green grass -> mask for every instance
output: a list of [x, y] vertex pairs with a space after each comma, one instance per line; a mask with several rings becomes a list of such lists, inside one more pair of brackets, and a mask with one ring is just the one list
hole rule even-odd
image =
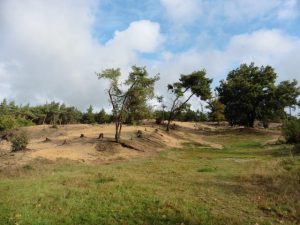
[[177, 224], [209, 224], [213, 225], [224, 224], [299, 224], [300, 212], [299, 194], [300, 171], [300, 157], [291, 157], [290, 152], [291, 146], [261, 146], [270, 136], [253, 133], [245, 133], [237, 135], [224, 132], [215, 137], [209, 135], [204, 138], [208, 141], [212, 141], [225, 145], [223, 150], [213, 149], [193, 143], [188, 143], [181, 149], [171, 149], [151, 157], [99, 165], [91, 165], [64, 160], [60, 160], [54, 163], [46, 160], [37, 160], [21, 168], [12, 170], [7, 169], [0, 171], [0, 224]]
[[216, 171], [216, 167], [210, 167], [207, 166], [203, 167], [197, 170], [199, 172], [212, 172]]

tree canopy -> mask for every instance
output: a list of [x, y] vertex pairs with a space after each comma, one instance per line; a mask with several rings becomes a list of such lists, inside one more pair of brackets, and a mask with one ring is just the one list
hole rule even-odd
[[168, 85], [168, 89], [174, 96], [173, 102], [171, 107], [167, 125], [167, 131], [169, 131], [170, 124], [174, 117], [179, 113], [186, 107], [189, 100], [194, 96], [198, 97], [202, 100], [206, 100], [211, 97], [211, 93], [210, 84], [212, 83], [212, 79], [206, 78], [206, 73], [205, 69], [193, 72], [187, 75], [181, 74], [179, 81]]
[[124, 84], [127, 88], [123, 90], [121, 89], [122, 85], [120, 78], [121, 74], [120, 69], [108, 69], [101, 72], [103, 73], [98, 73], [97, 75], [99, 79], [107, 79], [111, 82], [107, 91], [113, 110], [112, 110], [116, 128], [115, 133], [115, 141], [118, 142], [120, 141], [121, 132], [123, 123], [129, 118], [132, 119], [142, 119], [141, 113], [142, 115], [146, 109], [148, 100], [154, 97], [154, 86], [155, 82], [159, 79], [158, 75], [151, 78], [148, 73], [145, 67], [141, 67], [133, 66], [132, 70], [129, 74], [128, 78]]
[[277, 116], [282, 117], [285, 108], [297, 104], [297, 97], [300, 93], [300, 89], [297, 86], [297, 81], [284, 81], [277, 85], [276, 82], [277, 75], [271, 66], [264, 66], [258, 67], [251, 63], [250, 65], [243, 64], [238, 68], [229, 72], [226, 80], [222, 80], [219, 87], [217, 87], [221, 103], [225, 104], [225, 116], [231, 125], [242, 125], [250, 127], [253, 127], [255, 120], [261, 120], [266, 123], [270, 120], [274, 119]]

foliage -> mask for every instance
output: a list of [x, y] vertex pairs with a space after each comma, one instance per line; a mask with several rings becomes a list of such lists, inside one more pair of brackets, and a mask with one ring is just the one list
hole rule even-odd
[[209, 119], [209, 120], [214, 122], [218, 122], [218, 123], [225, 120], [224, 112], [225, 106], [225, 105], [221, 103], [219, 99], [215, 98], [216, 99], [211, 99], [208, 103], [207, 108], [211, 111], [208, 113]]
[[297, 86], [297, 81], [283, 81], [277, 87], [275, 83], [277, 75], [271, 66], [262, 66], [259, 68], [252, 63], [249, 65], [243, 64], [238, 68], [229, 72], [226, 81], [222, 80], [217, 90], [219, 93], [220, 100], [225, 106], [225, 116], [231, 125], [242, 125], [250, 127], [253, 127], [255, 120], [261, 120], [266, 124], [278, 117], [282, 118], [285, 113], [284, 110], [287, 107], [294, 107], [297, 103], [297, 97], [300, 93], [300, 89]]
[[165, 120], [166, 116], [165, 114], [166, 114], [165, 110], [167, 106], [165, 105], [164, 101], [164, 97], [162, 96], [157, 96], [157, 98], [156, 96], [157, 100], [161, 107], [161, 110], [156, 111], [156, 118], [157, 124], [161, 124], [161, 122]]
[[283, 131], [285, 138], [288, 144], [289, 143], [300, 143], [300, 119], [293, 118], [295, 119], [291, 119], [285, 122], [283, 129]]
[[15, 127], [16, 123], [15, 119], [11, 116], [5, 115], [1, 115], [0, 118], [0, 131], [4, 131], [9, 130]]
[[16, 105], [13, 101], [9, 103], [5, 98], [0, 104], [0, 129], [10, 129], [16, 127], [27, 126], [35, 124], [37, 125], [44, 124], [66, 124], [77, 123], [81, 120], [82, 114], [77, 108], [73, 107], [69, 107], [63, 104], [56, 102], [47, 103], [43, 105], [32, 106], [28, 105], [20, 106]]
[[29, 142], [29, 139], [26, 133], [22, 132], [22, 133], [17, 134], [13, 137], [11, 141], [12, 143], [12, 144], [11, 148], [13, 152], [18, 151], [25, 150]]
[[178, 113], [174, 118], [176, 120], [186, 122], [188, 121], [199, 122], [207, 121], [207, 114], [198, 110], [195, 111], [189, 108], [186, 109]]
[[178, 82], [173, 83], [168, 85], [168, 90], [174, 95], [174, 99], [170, 110], [170, 114], [168, 118], [167, 131], [169, 131], [169, 127], [171, 122], [175, 117], [180, 112], [188, 107], [187, 102], [194, 96], [198, 97], [202, 100], [206, 100], [209, 99], [211, 95], [210, 84], [212, 83], [212, 79], [205, 78], [207, 72], [203, 69], [204, 70], [196, 71], [187, 75], [182, 74]]
[[111, 116], [110, 115], [106, 113], [104, 109], [103, 108], [100, 112], [95, 115], [95, 121], [99, 124], [109, 123], [112, 122]]
[[93, 106], [92, 108], [91, 104], [87, 110], [87, 112], [83, 114], [81, 121], [82, 123], [87, 124], [94, 124], [96, 122], [95, 119], [95, 115], [93, 113]]
[[97, 74], [99, 79], [107, 79], [111, 82], [109, 88], [107, 92], [109, 96], [110, 102], [113, 108], [112, 110], [114, 119], [116, 125], [115, 138], [116, 142], [120, 141], [121, 132], [123, 123], [127, 120], [131, 122], [134, 120], [140, 120], [143, 116], [147, 110], [147, 101], [154, 97], [154, 84], [159, 79], [158, 75], [150, 79], [148, 73], [144, 67], [133, 66], [128, 78], [125, 82], [127, 89], [123, 90], [121, 89], [122, 83], [121, 85], [120, 78], [121, 74], [120, 69], [108, 69], [101, 72]]

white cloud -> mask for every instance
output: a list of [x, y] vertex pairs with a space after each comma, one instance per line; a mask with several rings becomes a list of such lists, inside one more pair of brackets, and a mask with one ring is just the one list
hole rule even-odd
[[284, 1], [283, 5], [278, 12], [278, 18], [282, 20], [287, 20], [296, 19], [294, 18], [298, 17], [299, 11], [299, 1], [297, 0], [285, 0], [285, 3]]
[[297, 5], [299, 2], [299, 0], [261, 0], [257, 1], [249, 0], [233, 0], [227, 1], [223, 4], [218, 4], [215, 11], [217, 13], [215, 16], [219, 16], [217, 14], [224, 13], [225, 18], [232, 22], [239, 22], [247, 20], [257, 20], [262, 21], [278, 19], [280, 20], [284, 19], [285, 20], [291, 20], [296, 18], [299, 12], [299, 9], [297, 9]]
[[261, 0], [257, 1], [249, 0], [233, 0], [229, 1], [226, 1], [226, 3], [224, 3], [223, 7], [220, 7], [217, 13], [221, 13], [223, 12], [225, 16], [229, 21], [234, 22], [240, 22], [244, 20], [255, 19], [264, 19], [269, 16], [272, 10], [276, 10], [278, 6], [282, 4], [281, 1], [283, 0]]
[[180, 24], [191, 22], [201, 14], [201, 12], [200, 1], [198, 0], [161, 0], [161, 3], [163, 7], [165, 7], [166, 10], [171, 19]]
[[256, 1], [250, 0], [218, 0], [214, 1], [192, 0], [160, 0], [161, 4], [165, 8], [168, 15], [171, 20], [177, 23], [182, 24], [189, 22], [199, 21], [203, 24], [213, 24], [221, 18], [221, 22], [238, 23], [255, 20], [262, 21], [278, 19], [281, 20], [291, 20], [297, 17], [299, 13], [299, 0], [260, 0]]
[[158, 47], [163, 41], [163, 37], [160, 33], [160, 26], [158, 23], [154, 23], [150, 21], [144, 20], [132, 22], [126, 30], [122, 31], [116, 31], [113, 39], [106, 43], [106, 47], [115, 46], [119, 48], [126, 49], [135, 50], [142, 53], [147, 53], [155, 51]]
[[84, 109], [89, 103], [96, 106], [107, 105], [107, 98], [104, 93], [106, 81], [97, 80], [95, 73], [109, 67], [120, 67], [125, 70], [131, 65], [138, 61], [138, 53], [151, 52], [157, 49], [163, 40], [160, 30], [159, 24], [144, 20], [132, 22], [126, 30], [116, 32], [114, 37], [104, 45], [97, 42], [91, 35], [95, 19], [93, 9], [98, 2], [92, 0], [88, 1], [61, 1], [57, 0], [49, 1], [25, 1], [9, 0], [0, 2], [0, 75], [1, 85], [0, 98], [7, 97], [14, 99], [22, 103], [42, 103], [46, 100], [60, 100]]
[[[181, 73], [189, 73], [195, 70], [206, 68], [208, 75], [216, 80], [224, 78], [229, 71], [241, 63], [254, 61], [257, 65], [268, 64], [275, 67], [280, 79], [299, 78], [297, 73], [300, 69], [300, 37], [290, 36], [279, 30], [270, 30], [264, 29], [233, 36], [222, 49], [214, 48], [212, 43], [207, 44], [211, 37], [203, 32], [198, 38], [198, 42], [206, 44], [205, 48], [197, 48], [197, 43], [190, 49], [184, 52], [175, 53], [161, 46], [165, 38], [161, 33], [159, 24], [146, 20], [135, 21], [130, 23], [126, 29], [115, 32], [113, 37], [104, 44], [100, 44], [92, 35], [95, 19], [93, 10], [97, 4], [95, 0], [84, 1], [78, 0], [54, 1], [40, 0], [42, 1], [29, 0], [25, 2], [14, 0], [0, 0], [0, 98], [7, 97], [14, 99], [21, 103], [42, 103], [47, 100], [59, 100], [85, 109], [90, 103], [96, 106], [107, 106], [107, 98], [105, 94], [106, 82], [102, 80], [98, 81], [94, 73], [110, 67], [121, 67], [123, 71], [127, 71], [132, 64], [148, 65], [150, 74], [161, 73], [161, 79], [158, 85], [158, 92], [163, 93], [166, 89], [166, 84], [175, 81]], [[232, 10], [242, 12], [231, 18], [240, 18], [240, 14], [249, 18], [258, 15], [265, 15], [265, 11], [275, 10], [283, 0], [239, 1], [233, 0], [230, 7], [228, 1], [211, 9], [219, 10], [218, 6], [226, 8], [228, 13]], [[162, 0], [166, 6], [173, 7], [174, 12], [169, 12], [171, 17], [175, 20], [189, 22], [193, 21], [199, 12], [212, 13], [209, 11], [205, 11], [207, 2], [189, 0], [183, 1]], [[140, 53], [161, 53], [160, 61], [148, 60], [142, 60]], [[291, 2], [286, 9], [295, 9], [295, 6], [291, 0], [286, 0]]]
[[255, 62], [257, 66], [264, 65], [269, 65], [273, 66], [278, 74], [278, 80], [293, 79], [297, 79], [300, 83], [300, 77], [298, 73], [300, 70], [299, 57], [300, 59], [300, 38], [287, 35], [279, 30], [259, 30], [251, 33], [233, 36], [223, 50], [212, 49], [208, 49], [202, 52], [195, 49], [192, 49], [183, 53], [173, 54], [171, 59], [166, 60], [163, 62], [157, 62], [152, 68], [153, 71], [161, 73], [161, 79], [159, 87], [159, 91], [163, 94], [166, 90], [165, 84], [176, 81], [181, 73], [190, 73], [193, 71], [205, 68], [208, 76], [215, 79], [214, 85], [218, 85], [217, 80], [226, 78], [228, 72], [243, 63], [248, 63]]

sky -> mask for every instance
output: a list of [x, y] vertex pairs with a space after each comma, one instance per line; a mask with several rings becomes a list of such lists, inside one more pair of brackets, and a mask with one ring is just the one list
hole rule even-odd
[[[267, 65], [274, 67], [280, 81], [290, 79], [300, 80], [300, 0], [142, 0], [0, 0], [0, 99], [14, 100], [19, 104], [41, 104], [55, 100], [77, 107], [84, 110], [91, 104], [97, 109], [110, 107], [105, 92], [108, 86], [107, 81], [97, 79], [96, 73], [108, 68], [120, 68], [125, 78], [132, 65], [145, 66], [150, 75], [160, 74], [161, 79], [156, 86], [156, 93], [165, 95], [167, 84], [176, 81], [181, 74], [187, 74], [205, 68], [209, 77], [214, 79], [212, 89], [218, 86], [220, 80], [226, 78], [228, 72], [236, 68], [242, 63], [255, 62], [256, 66]], [[197, 99], [193, 99], [193, 108], [199, 107]]]

